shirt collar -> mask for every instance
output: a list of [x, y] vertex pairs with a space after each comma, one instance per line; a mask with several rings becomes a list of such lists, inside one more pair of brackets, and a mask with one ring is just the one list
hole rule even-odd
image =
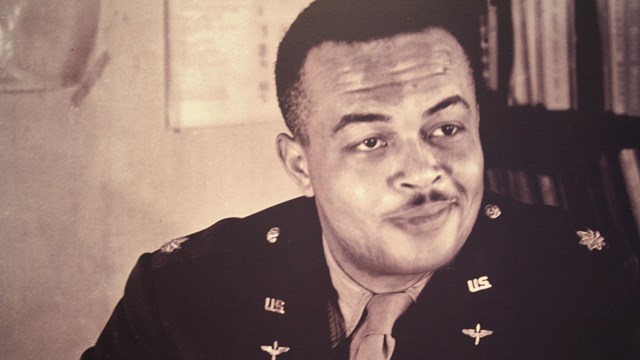
[[[335, 335], [345, 338], [350, 336], [357, 326], [367, 304], [371, 298], [375, 294], [358, 283], [350, 276], [345, 271], [336, 261], [328, 246], [325, 238], [323, 235], [323, 248], [332, 283], [337, 293], [338, 297], [337, 301], [343, 321], [342, 334]], [[421, 277], [418, 281], [408, 288], [404, 290], [412, 299], [415, 304], [419, 295], [431, 276], [432, 272], [428, 272]], [[334, 344], [343, 339], [339, 339], [332, 339]]]

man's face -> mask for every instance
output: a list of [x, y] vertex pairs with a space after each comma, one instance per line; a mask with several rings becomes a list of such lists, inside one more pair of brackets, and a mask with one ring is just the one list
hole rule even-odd
[[309, 142], [304, 149], [312, 192], [315, 196], [324, 236], [338, 263], [352, 276], [370, 289], [382, 291], [394, 285], [384, 284], [384, 280], [421, 274], [441, 267], [452, 259], [464, 243], [476, 221], [483, 190], [483, 158], [479, 136], [479, 119], [474, 87], [468, 64], [460, 46], [448, 32], [431, 28], [421, 33], [402, 35], [366, 43], [325, 43], [311, 50], [303, 69], [303, 87], [309, 98], [308, 116], [305, 121]]

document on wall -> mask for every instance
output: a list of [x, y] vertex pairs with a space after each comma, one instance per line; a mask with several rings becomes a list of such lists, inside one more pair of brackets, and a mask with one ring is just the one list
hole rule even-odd
[[178, 130], [205, 126], [241, 124], [282, 120], [277, 105], [274, 76], [274, 69], [278, 44], [288, 27], [300, 11], [309, 4], [311, 0], [224, 0], [208, 1], [186, 0], [166, 0], [166, 45], [167, 123], [169, 128]]

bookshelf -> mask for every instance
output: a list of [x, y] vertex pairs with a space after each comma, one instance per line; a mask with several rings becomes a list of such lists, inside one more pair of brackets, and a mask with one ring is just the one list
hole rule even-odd
[[[493, 190], [526, 202], [564, 207], [602, 231], [610, 240], [624, 243], [640, 255], [640, 176], [638, 172], [640, 140], [640, 118], [635, 110], [640, 99], [632, 87], [640, 81], [637, 69], [638, 46], [628, 46], [629, 37], [638, 36], [640, 19], [630, 20], [629, 16], [637, 16], [640, 0], [487, 0], [487, 18], [498, 23], [484, 25], [496, 33], [485, 47], [489, 53], [495, 51], [498, 55], [487, 54], [486, 59], [498, 59], [497, 64], [487, 64], [486, 77], [493, 90], [481, 102], [481, 130], [486, 160], [486, 184]], [[553, 39], [563, 55], [554, 60], [543, 60], [550, 47], [531, 45], [532, 39], [540, 43], [550, 40], [543, 38], [549, 31], [539, 29], [550, 21], [541, 19], [542, 12], [522, 12], [548, 3], [557, 8], [559, 2], [567, 6], [560, 10], [546, 10], [567, 18], [555, 21], [555, 26], [568, 31], [555, 31], [555, 37], [567, 37], [563, 39]], [[626, 31], [625, 46], [625, 58], [614, 60], [611, 44], [616, 36], [620, 37], [620, 31]], [[624, 29], [614, 22], [607, 24], [606, 19], [620, 21], [621, 13], [602, 13], [611, 6], [627, 9]], [[559, 80], [569, 83], [551, 89], [552, 98], [539, 91]], [[568, 71], [557, 79], [544, 78], [540, 72], [557, 72]], [[624, 90], [624, 100], [616, 99], [612, 89], [615, 85]], [[540, 31], [534, 35], [526, 32], [527, 27]], [[610, 79], [617, 70], [617, 83]], [[558, 59], [565, 63], [549, 65]], [[540, 66], [530, 67], [534, 61]], [[620, 100], [627, 106], [620, 108]], [[625, 79], [626, 86], [618, 83]], [[609, 33], [615, 28], [617, 35]], [[612, 71], [615, 63], [620, 67]]]

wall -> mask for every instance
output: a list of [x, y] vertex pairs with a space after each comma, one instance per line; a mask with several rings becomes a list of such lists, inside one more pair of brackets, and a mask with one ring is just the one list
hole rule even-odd
[[107, 66], [86, 98], [76, 106], [71, 103], [78, 88], [34, 94], [0, 94], [0, 308], [0, 352], [2, 359], [73, 359], [94, 342], [121, 294], [127, 275], [141, 252], [154, 250], [167, 240], [196, 231], [223, 217], [244, 215], [299, 194], [276, 160], [274, 138], [285, 127], [278, 121], [252, 126], [226, 126], [174, 133], [164, 128], [164, 53], [162, 1], [131, 2], [126, 0], [109, 0], [102, 3], [99, 37], [94, 59], [105, 53], [110, 57]]

